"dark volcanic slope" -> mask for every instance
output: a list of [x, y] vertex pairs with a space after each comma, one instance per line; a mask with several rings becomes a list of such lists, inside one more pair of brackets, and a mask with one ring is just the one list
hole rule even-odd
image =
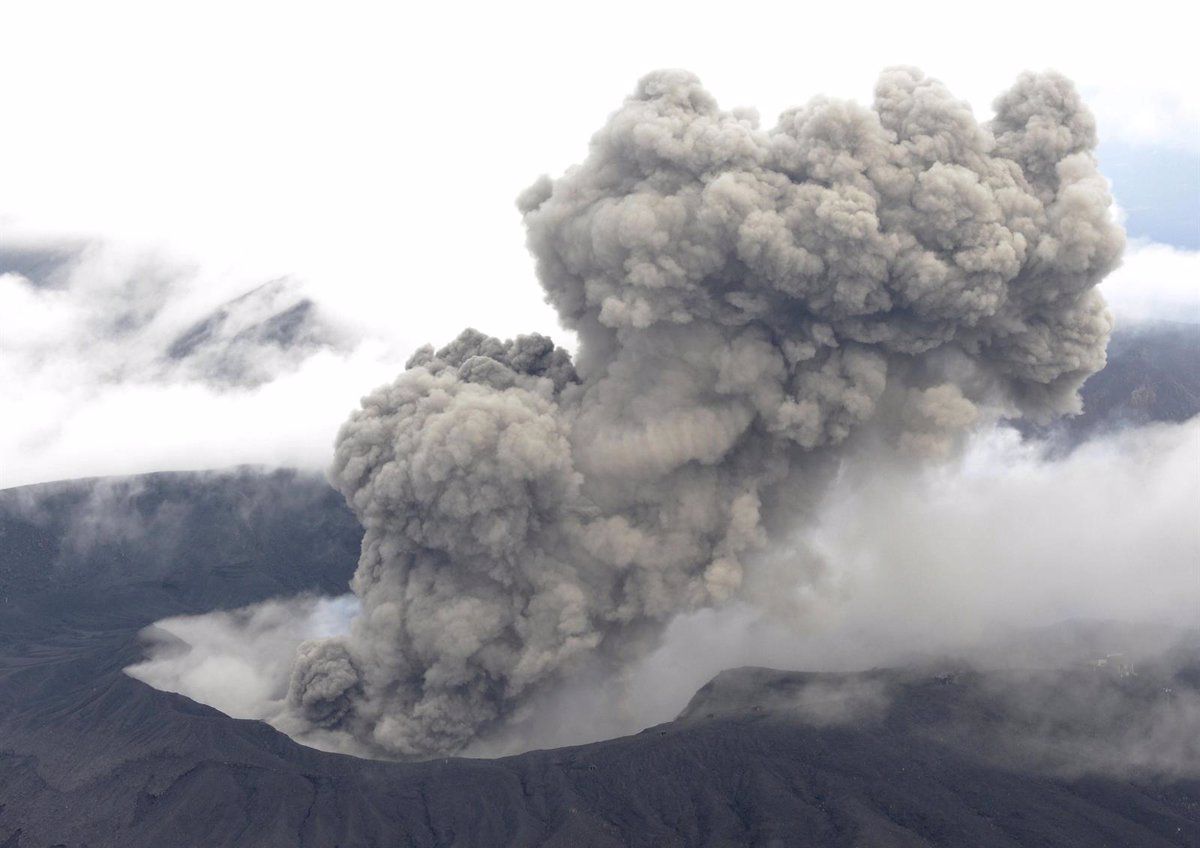
[[1083, 411], [1080, 415], [1064, 419], [1047, 428], [1023, 427], [1028, 434], [1054, 438], [1062, 447], [1071, 448], [1094, 436], [1126, 426], [1135, 426], [1155, 422], [1183, 422], [1200, 412], [1200, 325], [1168, 322], [1151, 322], [1118, 329], [1109, 343], [1107, 367], [1089, 378], [1082, 388]]
[[[232, 607], [307, 590], [339, 594], [353, 571], [361, 532], [338, 496], [313, 475], [245, 471], [204, 475], [174, 474], [47, 485], [0, 492], [0, 846], [439, 845], [873, 845], [1200, 845], [1200, 785], [1193, 777], [1152, 777], [1121, 765], [1138, 760], [1138, 739], [1194, 764], [1196, 739], [1191, 725], [1153, 741], [1144, 717], [1194, 716], [1200, 673], [1188, 662], [1127, 677], [1091, 669], [1029, 676], [894, 672], [839, 676], [744, 670], [723, 674], [698, 693], [679, 720], [630, 738], [488, 762], [453, 759], [420, 764], [373, 763], [311, 751], [257, 722], [242, 721], [127, 678], [120, 670], [140, 657], [138, 630], [162, 617]], [[1084, 386], [1085, 412], [1058, 434], [1069, 444], [1122, 424], [1187, 419], [1200, 408], [1200, 331], [1189, 325], [1160, 325], [1117, 334], [1107, 368]], [[1090, 774], [1062, 767], [1092, 764]]]
[[[259, 722], [242, 721], [128, 678], [120, 669], [139, 657], [138, 629], [167, 615], [207, 610], [305, 590], [340, 592], [352, 570], [360, 531], [334, 494], [312, 477], [244, 472], [230, 475], [170, 475], [0, 492], [0, 842], [1, 846], [433, 846], [437, 845], [678, 846], [784, 845], [841, 846], [1184, 846], [1200, 842], [1200, 782], [1121, 770], [1109, 776], [1069, 776], [1051, 768], [1090, 751], [1120, 750], [1137, 716], [1172, 709], [1195, 694], [1195, 672], [1147, 671], [1132, 679], [1084, 668], [1067, 675], [999, 679], [968, 673], [883, 672], [846, 676], [743, 670], [724, 674], [700, 692], [679, 720], [632, 737], [492, 761], [452, 759], [413, 764], [377, 763], [307, 750]], [[1049, 752], [1037, 742], [1046, 704], [1074, 703], [1078, 710], [1055, 710]]]
[[167, 615], [203, 612], [308, 590], [342, 594], [355, 567], [362, 531], [340, 496], [318, 475], [287, 471], [268, 473], [244, 468], [233, 472], [151, 474], [138, 477], [72, 481], [0, 490], [0, 599], [8, 597], [0, 624], [0, 638], [58, 629], [60, 621], [77, 621], [81, 615], [95, 615], [110, 623], [114, 615], [139, 628]]
[[1108, 366], [1088, 380], [1085, 411], [1081, 423], [1093, 428], [1113, 423], [1141, 424], [1151, 421], [1184, 421], [1200, 410], [1200, 326], [1189, 324], [1161, 322], [1138, 326], [1116, 332], [1110, 345]]

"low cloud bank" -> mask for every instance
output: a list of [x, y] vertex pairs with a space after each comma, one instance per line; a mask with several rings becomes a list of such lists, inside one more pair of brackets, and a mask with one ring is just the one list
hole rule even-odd
[[1149, 241], [1132, 241], [1126, 249], [1122, 265], [1106, 278], [1100, 288], [1120, 327], [1152, 321], [1168, 321], [1200, 323], [1200, 252]]
[[405, 356], [389, 342], [315, 302], [302, 282], [292, 279], [257, 280], [162, 251], [101, 241], [0, 236], [0, 401], [7, 413], [0, 448], [0, 488], [77, 477], [255, 464], [322, 469], [345, 409], [355, 404], [363, 389], [388, 378]]
[[148, 659], [125, 670], [131, 676], [161, 690], [182, 693], [238, 718], [271, 719], [280, 709], [287, 690], [290, 668], [280, 659], [289, 656], [301, 641], [344, 634], [360, 607], [357, 598], [350, 594], [334, 598], [306, 596], [287, 599], [275, 599], [240, 609], [164, 619], [143, 632]]

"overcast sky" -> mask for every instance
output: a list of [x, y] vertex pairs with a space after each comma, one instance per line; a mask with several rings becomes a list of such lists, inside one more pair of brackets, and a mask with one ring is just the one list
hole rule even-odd
[[[553, 313], [542, 303], [513, 199], [542, 172], [557, 173], [583, 156], [588, 138], [646, 71], [667, 65], [692, 68], [725, 107], [756, 106], [768, 126], [781, 109], [820, 93], [869, 101], [877, 72], [896, 63], [919, 65], [987, 116], [991, 100], [1023, 69], [1055, 68], [1074, 78], [1099, 118], [1102, 161], [1135, 236], [1126, 265], [1107, 287], [1121, 320], [1168, 315], [1197, 321], [1200, 272], [1200, 65], [1195, 57], [1196, 12], [1150, 1], [1108, 12], [1096, 4], [1005, 3], [1002, 7], [961, 4], [756, 4], [649, 3], [594, 4], [324, 4], [9, 3], [1, 6], [0, 248], [84, 237], [110, 246], [71, 283], [91, 292], [89, 305], [31, 288], [12, 268], [0, 268], [0, 404], [0, 487], [73, 476], [264, 462], [324, 465], [335, 428], [362, 394], [392, 375], [417, 343], [446, 341], [467, 324], [497, 335], [556, 330]], [[110, 280], [143, 265], [148, 250], [195, 315], [267, 279], [291, 274], [355, 339], [253, 389], [232, 390], [126, 367], [136, 345], [158, 344], [190, 314], [179, 304], [146, 332], [115, 345], [95, 337], [94, 310], [133, 295]]]

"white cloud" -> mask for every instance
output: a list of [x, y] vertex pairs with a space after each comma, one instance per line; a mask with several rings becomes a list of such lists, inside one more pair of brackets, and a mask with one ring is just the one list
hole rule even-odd
[[139, 381], [99, 386], [53, 384], [43, 387], [30, 380], [7, 385], [3, 405], [7, 411], [0, 464], [0, 485], [11, 486], [57, 479], [166, 470], [187, 470], [258, 464], [323, 469], [330, 459], [336, 430], [366, 391], [393, 378], [401, 366], [376, 344], [364, 344], [350, 354], [322, 351], [309, 358], [296, 370], [258, 388], [223, 390], [199, 383], [166, 383]]
[[[1006, 4], [1003, 15], [947, 2], [926, 3], [918, 16], [905, 5], [741, 3], [736, 16], [679, 1], [657, 4], [618, 0], [589, 10], [546, 2], [493, 5], [427, 4], [416, 10], [384, 3], [350, 3], [333, 16], [321, 8], [281, 2], [211, 3], [193, 11], [147, 1], [94, 4], [7, 4], [0, 13], [0, 29], [12, 35], [0, 55], [0, 79], [22, 82], [6, 86], [6, 114], [21, 116], [0, 134], [0, 219], [43, 231], [99, 232], [137, 240], [167, 241], [211, 262], [220, 256], [267, 276], [294, 272], [330, 289], [357, 289], [375, 312], [405, 323], [439, 304], [428, 287], [502, 321], [537, 309], [537, 295], [520, 295], [531, 272], [512, 198], [544, 169], [556, 173], [581, 157], [585, 141], [645, 71], [672, 65], [693, 68], [726, 106], [758, 106], [766, 120], [818, 93], [868, 100], [879, 69], [893, 63], [919, 64], [983, 112], [1021, 70], [1055, 67], [1077, 80], [1098, 112], [1102, 137], [1200, 149], [1200, 92], [1191, 83], [1200, 73], [1193, 42], [1196, 13], [1173, 3], [1143, 2], [1136, 11], [1075, 8], [1025, 0]], [[476, 247], [461, 250], [464, 231]]]
[[[105, 242], [56, 251], [53, 244], [30, 245], [0, 238], [0, 249], [38, 257], [65, 257], [45, 279], [33, 281], [15, 273], [0, 275], [0, 405], [6, 410], [0, 425], [0, 487], [64, 478], [161, 470], [223, 467], [239, 463], [284, 464], [312, 468], [326, 464], [337, 427], [364, 392], [394, 376], [403, 363], [403, 353], [384, 340], [321, 318], [322, 345], [283, 348], [239, 339], [239, 333], [303, 298], [303, 292], [269, 287], [258, 299], [243, 299], [208, 347], [201, 345], [181, 359], [170, 356], [171, 344], [222, 304], [251, 286], [247, 279], [158, 253]], [[223, 365], [234, 367], [237, 378], [227, 383], [213, 377]]]
[[1100, 287], [1120, 325], [1150, 320], [1163, 320], [1200, 323], [1200, 251], [1187, 250], [1153, 242], [1133, 241], [1127, 248], [1122, 266], [1110, 275]]
[[[237, 291], [282, 274], [295, 274], [335, 318], [354, 326], [382, 347], [315, 361], [278, 384], [241, 392], [140, 380], [105, 381], [98, 366], [112, 354], [96, 336], [80, 336], [81, 307], [56, 293], [35, 297], [12, 280], [0, 281], [0, 399], [11, 412], [0, 426], [0, 486], [71, 475], [263, 461], [323, 464], [336, 426], [361, 394], [399, 369], [408, 350], [427, 341], [444, 342], [468, 324], [501, 337], [536, 329], [568, 343], [537, 287], [513, 200], [542, 171], [558, 172], [581, 157], [586, 140], [646, 70], [671, 64], [695, 69], [725, 106], [757, 105], [765, 119], [820, 92], [868, 101], [879, 68], [894, 63], [920, 64], [983, 112], [1022, 69], [1053, 66], [1077, 79], [1098, 112], [1102, 136], [1193, 148], [1199, 144], [1193, 13], [1151, 1], [1134, 15], [1021, 2], [973, 20], [960, 4], [934, 3], [915, 17], [909, 7], [740, 5], [736, 20], [693, 4], [620, 2], [587, 12], [548, 2], [473, 7], [352, 3], [337, 13], [278, 2], [214, 3], [188, 10], [151, 2], [9, 4], [0, 9], [0, 31], [10, 34], [0, 58], [9, 122], [0, 133], [0, 225], [6, 238], [99, 234], [108, 245], [152, 245], [163, 255], [196, 257], [196, 276], [170, 308], [176, 318], [198, 315]], [[1121, 313], [1135, 314], [1133, 290], [1148, 280], [1184, 280], [1195, 255], [1136, 249], [1108, 289]]]
[[1200, 100], [1196, 97], [1194, 86], [1185, 86], [1182, 79], [1168, 76], [1155, 81], [1134, 78], [1084, 84], [1082, 93], [1096, 115], [1102, 140], [1144, 147], [1163, 147], [1200, 154]]

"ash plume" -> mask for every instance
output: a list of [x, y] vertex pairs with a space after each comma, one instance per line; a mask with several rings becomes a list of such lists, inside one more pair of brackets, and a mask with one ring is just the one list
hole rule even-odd
[[904, 67], [881, 75], [872, 108], [821, 98], [784, 113], [775, 129], [761, 130], [752, 111], [722, 111], [693, 75], [680, 71], [653, 72], [593, 138], [588, 158], [556, 181], [543, 177], [518, 199], [545, 296], [580, 341], [575, 358], [537, 334], [503, 342], [469, 329], [446, 347], [418, 350], [400, 377], [369, 395], [339, 433], [331, 476], [366, 529], [353, 588], [363, 608], [346, 636], [304, 643], [297, 652], [288, 695], [293, 711], [312, 726], [345, 732], [385, 756], [424, 756], [451, 751], [520, 714], [536, 695], [584, 666], [619, 665], [645, 653], [673, 616], [739, 599], [759, 562], [797, 527], [860, 432], [918, 456], [944, 456], [981, 417], [1001, 415], [1042, 420], [1078, 411], [1078, 386], [1104, 364], [1111, 319], [1095, 286], [1118, 262], [1125, 239], [1110, 215], [1108, 186], [1095, 167], [1095, 124], [1069, 81], [1055, 74], [1027, 74], [997, 100], [994, 120], [982, 124], [938, 82]]

